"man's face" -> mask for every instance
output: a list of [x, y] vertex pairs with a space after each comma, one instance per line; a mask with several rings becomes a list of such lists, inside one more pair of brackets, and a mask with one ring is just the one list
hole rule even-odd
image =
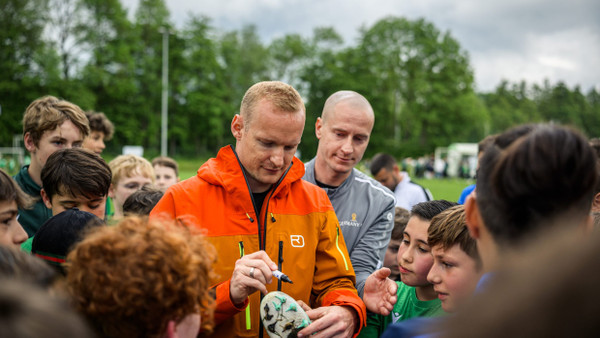
[[232, 132], [236, 139], [236, 151], [240, 161], [245, 169], [252, 192], [262, 192], [266, 191], [279, 180], [291, 162], [301, 138], [304, 126], [305, 117], [302, 111], [292, 113], [279, 110], [269, 101], [262, 99], [254, 108], [249, 125], [244, 121], [242, 116], [236, 115], [232, 122]]
[[395, 170], [390, 171], [386, 168], [382, 168], [375, 176], [375, 179], [381, 183], [383, 185], [392, 191], [394, 191], [399, 182], [398, 173], [397, 174]]
[[459, 306], [471, 297], [481, 276], [481, 269], [477, 269], [476, 261], [465, 253], [458, 244], [447, 250], [443, 250], [439, 245], [432, 248], [433, 260], [433, 264], [427, 277], [428, 281], [434, 285], [434, 289], [442, 303], [442, 308], [447, 312], [455, 312]]
[[70, 194], [60, 191], [55, 194], [50, 200], [44, 190], [42, 195], [45, 205], [52, 210], [52, 216], [56, 215], [66, 210], [74, 208], [94, 214], [101, 219], [105, 219], [105, 208], [107, 196], [99, 196], [87, 197], [82, 195], [76, 196], [71, 196]]
[[154, 165], [154, 170], [156, 177], [156, 186], [162, 190], [162, 191], [166, 191], [167, 188], [177, 183], [178, 182], [178, 178], [176, 174], [174, 169], [170, 167], [158, 165]]
[[83, 143], [83, 147], [92, 151], [98, 154], [102, 153], [103, 149], [105, 149], [104, 137], [105, 137], [104, 133], [101, 131], [91, 131], [90, 135], [86, 138], [85, 139]]
[[60, 149], [76, 147], [82, 147], [83, 139], [81, 132], [71, 121], [67, 119], [63, 123], [53, 130], [48, 130], [43, 133], [36, 147], [28, 133], [25, 137], [25, 142], [27, 149], [32, 155], [31, 159], [32, 163], [42, 168], [51, 154]]
[[433, 263], [433, 258], [431, 254], [430, 249], [427, 243], [427, 232], [430, 222], [422, 219], [417, 216], [411, 216], [405, 229], [403, 239], [398, 251], [398, 261], [402, 282], [412, 287], [431, 285], [427, 280], [428, 273]]
[[348, 174], [362, 158], [368, 144], [373, 124], [373, 119], [369, 112], [342, 101], [335, 106], [332, 112], [330, 112], [326, 119], [318, 118], [315, 126], [317, 138], [319, 139], [317, 154], [318, 161], [323, 161], [325, 170], [329, 171], [330, 174]]

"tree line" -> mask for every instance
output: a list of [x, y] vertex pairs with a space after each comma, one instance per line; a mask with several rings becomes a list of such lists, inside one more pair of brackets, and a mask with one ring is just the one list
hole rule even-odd
[[493, 92], [476, 92], [468, 54], [450, 32], [443, 32], [425, 19], [410, 20], [402, 17], [388, 17], [360, 30], [356, 42], [348, 46], [332, 27], [316, 27], [310, 37], [288, 34], [266, 43], [261, 40], [254, 25], [231, 31], [221, 31], [212, 26], [210, 17], [192, 14], [180, 29], [172, 25], [169, 12], [163, 0], [141, 0], [133, 19], [129, 19], [120, 0], [0, 0], [0, 146], [11, 145], [13, 135], [22, 133], [21, 117], [28, 104], [38, 97], [50, 94], [72, 101], [84, 109], [104, 112], [116, 126], [115, 138], [107, 144], [107, 152], [117, 154], [125, 144], [143, 145], [150, 156], [160, 151], [161, 101], [162, 30], [169, 30], [169, 156], [212, 156], [221, 146], [233, 142], [229, 127], [232, 116], [236, 113], [245, 90], [254, 83], [263, 80], [279, 80], [289, 83], [299, 90], [306, 102], [307, 119], [303, 141], [299, 148], [306, 159], [315, 154], [314, 123], [327, 97], [333, 92], [343, 89], [354, 90], [364, 95], [374, 106], [376, 120], [367, 156], [383, 150], [398, 156], [417, 156], [454, 142], [477, 142], [485, 136], [524, 122], [553, 121], [576, 126], [590, 136], [600, 136], [600, 96], [595, 87], [585, 91], [579, 87], [570, 88], [562, 82], [537, 84], [501, 82]]

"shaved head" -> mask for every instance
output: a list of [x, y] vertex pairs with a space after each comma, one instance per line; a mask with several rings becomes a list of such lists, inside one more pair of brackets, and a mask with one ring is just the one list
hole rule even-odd
[[326, 123], [328, 118], [331, 116], [335, 109], [336, 105], [343, 102], [353, 108], [363, 111], [368, 114], [370, 119], [374, 121], [374, 113], [372, 108], [370, 104], [366, 98], [357, 92], [345, 90], [336, 92], [329, 97], [326, 101], [323, 108], [321, 119]]

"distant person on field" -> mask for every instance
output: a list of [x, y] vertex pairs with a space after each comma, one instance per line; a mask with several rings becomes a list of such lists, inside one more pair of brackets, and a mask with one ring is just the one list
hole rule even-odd
[[[492, 145], [496, 136], [497, 135], [490, 135], [481, 140], [478, 144], [478, 163], [487, 148]], [[476, 185], [472, 184], [463, 189], [459, 198], [458, 201], [459, 204], [464, 204], [467, 198], [471, 192], [475, 189]]]
[[125, 201], [123, 205], [123, 211], [125, 216], [135, 215], [142, 216], [148, 216], [154, 207], [162, 197], [165, 193], [161, 190], [152, 186], [146, 185], [139, 190], [130, 195]]
[[111, 121], [106, 117], [104, 113], [98, 112], [86, 112], [86, 115], [89, 121], [90, 133], [88, 137], [86, 137], [83, 143], [83, 147], [92, 151], [100, 155], [105, 148], [105, 141], [109, 141], [112, 137], [114, 132], [114, 127]]
[[45, 96], [32, 102], [25, 111], [23, 118], [23, 133], [25, 146], [31, 155], [31, 163], [23, 167], [15, 177], [15, 179], [23, 191], [37, 200], [32, 209], [19, 209], [19, 220], [29, 237], [33, 236], [42, 224], [52, 215], [51, 210], [46, 207], [41, 198], [40, 192], [42, 188], [41, 171], [49, 156], [54, 152], [63, 148], [81, 147], [84, 139], [89, 135], [89, 130], [88, 120], [83, 111], [76, 104], [51, 96]]
[[355, 168], [362, 158], [368, 145], [375, 119], [373, 109], [366, 98], [354, 91], [338, 91], [330, 96], [325, 102], [321, 116], [316, 119], [315, 132], [319, 140], [316, 157], [305, 164], [305, 173], [303, 179], [320, 187], [325, 190], [333, 206], [338, 219], [356, 276], [356, 288], [362, 297], [365, 279], [382, 265], [393, 227], [394, 208], [395, 202], [393, 194], [376, 181]]
[[100, 337], [197, 337], [201, 327], [206, 331], [212, 328], [214, 296], [209, 293], [212, 268], [216, 255], [214, 248], [194, 227], [186, 227], [175, 222], [159, 222], [137, 217], [126, 217], [114, 226], [95, 228], [73, 250], [67, 257], [67, 286], [77, 308], [93, 326]]
[[[437, 294], [434, 290], [434, 286], [426, 279], [433, 262], [431, 249], [427, 241], [429, 224], [435, 216], [457, 204], [443, 200], [434, 200], [417, 204], [411, 211], [411, 215], [404, 231], [402, 241], [397, 256], [402, 282], [395, 282], [389, 279], [390, 270], [384, 267], [370, 275], [365, 284], [365, 293], [363, 298], [368, 310], [367, 326], [360, 333], [359, 337], [379, 337], [390, 324], [417, 317], [431, 317], [444, 314]], [[381, 289], [388, 290], [389, 294], [386, 298], [381, 297], [377, 298], [371, 297], [371, 293]]]
[[[60, 149], [49, 156], [47, 161], [42, 170], [41, 175], [43, 186], [41, 193], [42, 199], [44, 203], [54, 216], [66, 210], [73, 208], [92, 213], [100, 219], [104, 219], [107, 196], [111, 178], [111, 172], [107, 163], [98, 155], [88, 150], [80, 148]], [[27, 252], [31, 251], [34, 235], [22, 244], [22, 249]]]
[[178, 166], [177, 162], [173, 159], [165, 156], [160, 156], [162, 157], [157, 157], [152, 160], [152, 165], [154, 169], [156, 176], [156, 186], [160, 188], [164, 192], [167, 188], [176, 183], [179, 182], [179, 173]]
[[433, 198], [429, 190], [419, 184], [412, 182], [407, 172], [401, 171], [400, 170], [396, 161], [390, 154], [381, 153], [374, 156], [371, 162], [370, 169], [374, 178], [393, 192], [396, 198], [396, 205], [405, 209], [411, 210], [413, 206], [419, 203], [432, 200]]
[[395, 211], [394, 228], [392, 231], [390, 242], [387, 248], [384, 259], [383, 266], [390, 269], [391, 273], [389, 278], [394, 281], [400, 281], [400, 274], [397, 256], [398, 250], [403, 238], [403, 233], [410, 216], [410, 212], [403, 208], [396, 206]]
[[21, 225], [18, 219], [19, 209], [25, 209], [30, 208], [33, 202], [30, 196], [24, 193], [18, 185], [5, 171], [0, 169], [0, 221], [3, 225], [0, 225], [0, 244], [9, 247], [18, 248], [28, 238], [27, 234]]
[[112, 171], [112, 180], [108, 195], [111, 199], [113, 210], [110, 210], [108, 214], [111, 219], [119, 219], [124, 216], [123, 209], [123, 205], [125, 201], [130, 195], [144, 186], [154, 184], [155, 180], [155, 174], [151, 163], [142, 157], [131, 155], [120, 155], [108, 163]]

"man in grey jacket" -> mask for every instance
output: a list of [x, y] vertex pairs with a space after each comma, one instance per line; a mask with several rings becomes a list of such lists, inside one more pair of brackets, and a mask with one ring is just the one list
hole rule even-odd
[[331, 201], [340, 224], [356, 275], [356, 286], [362, 298], [366, 278], [377, 269], [381, 267], [393, 227], [395, 199], [391, 191], [353, 167], [362, 159], [367, 146], [374, 123], [374, 115], [372, 107], [362, 95], [352, 91], [339, 91], [330, 96], [325, 103], [321, 117], [317, 118], [315, 130], [319, 142], [316, 157], [305, 165], [306, 172], [303, 178], [307, 181], [318, 185], [326, 191]]

